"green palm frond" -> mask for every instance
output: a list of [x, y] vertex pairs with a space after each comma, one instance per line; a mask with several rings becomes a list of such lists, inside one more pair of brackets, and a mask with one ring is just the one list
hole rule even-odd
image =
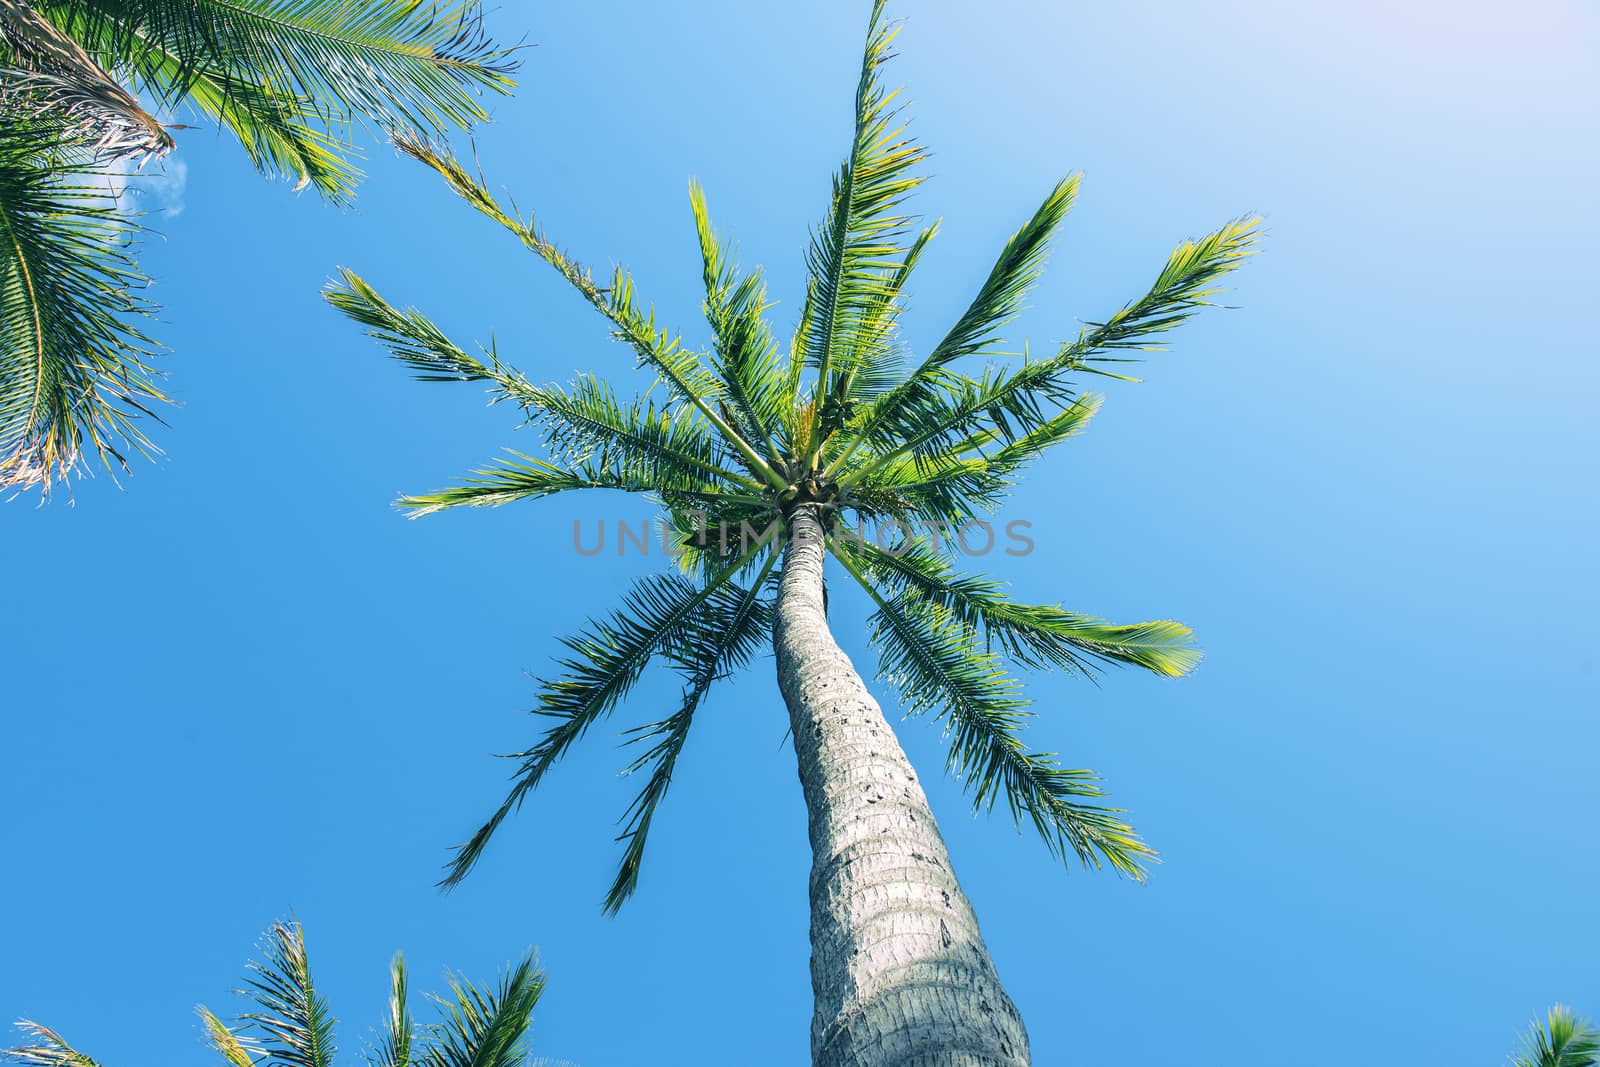
[[623, 858], [603, 906], [608, 913], [615, 913], [636, 889], [648, 834], [657, 808], [666, 792], [696, 712], [714, 683], [745, 664], [769, 635], [772, 622], [771, 602], [761, 599], [778, 556], [773, 554], [748, 589], [730, 583], [701, 607], [671, 657], [685, 677], [686, 686], [681, 707], [668, 718], [630, 730], [629, 743], [655, 742], [626, 768], [629, 775], [651, 766], [650, 778], [624, 814], [624, 828], [617, 840], [626, 842]]
[[1534, 1022], [1520, 1052], [1512, 1061], [1513, 1067], [1597, 1067], [1600, 1063], [1600, 1031], [1565, 1006], [1557, 1005], [1549, 1010], [1545, 1024]]
[[448, 887], [459, 883], [480, 858], [494, 832], [572, 746], [632, 689], [651, 660], [664, 649], [678, 647], [701, 606], [742, 571], [764, 546], [756, 546], [701, 584], [679, 574], [658, 574], [637, 581], [619, 608], [606, 618], [591, 620], [586, 630], [564, 640], [568, 655], [559, 662], [563, 676], [541, 682], [536, 714], [553, 721], [533, 748], [509, 756], [522, 761], [506, 799], [488, 821], [465, 843], [459, 846], [441, 884]]
[[110, 159], [141, 158], [167, 153], [174, 145], [166, 129], [78, 43], [41, 15], [34, 4], [20, 0], [0, 0], [0, 77], [4, 80], [3, 106], [9, 116], [54, 124], [72, 133], [72, 139], [88, 147], [92, 155]]
[[261, 1030], [264, 1036], [262, 1044], [267, 1056], [264, 1067], [332, 1067], [335, 1051], [333, 1021], [324, 997], [316, 991], [312, 979], [303, 931], [298, 923], [275, 923], [269, 932], [263, 960], [251, 963], [246, 992], [256, 1002], [257, 1008], [241, 1017]]
[[152, 448], [136, 420], [148, 413], [148, 404], [164, 400], [146, 362], [154, 352], [153, 342], [133, 324], [150, 310], [138, 295], [148, 283], [129, 251], [137, 233], [99, 184], [81, 149], [48, 124], [22, 119], [0, 123], [0, 489], [42, 486], [46, 491], [88, 452], [121, 465], [129, 451], [147, 452]]
[[961, 625], [976, 631], [1014, 660], [1029, 667], [1062, 669], [1087, 675], [1095, 674], [1096, 662], [1117, 662], [1140, 667], [1162, 676], [1180, 677], [1194, 670], [1202, 656], [1192, 645], [1192, 630], [1171, 620], [1119, 625], [1064, 610], [1055, 605], [1029, 605], [1008, 599], [1000, 582], [983, 577], [957, 574], [926, 541], [918, 540], [888, 551], [863, 541], [835, 547], [848, 552], [863, 571], [898, 594], [909, 595], [940, 607]]
[[[367, 0], [361, 3], [330, 3], [320, 0], [116, 0], [41, 0], [41, 9], [68, 34], [110, 63], [131, 70], [169, 105], [188, 93], [195, 77], [215, 77], [227, 85], [274, 85], [282, 95], [317, 102], [318, 110], [335, 130], [359, 120], [435, 133], [487, 120], [479, 94], [511, 90], [512, 50], [496, 46], [484, 33], [477, 1], [422, 5], [413, 0]], [[153, 50], [174, 58], [178, 67], [157, 73], [144, 64]]]
[[712, 228], [703, 191], [697, 183], [691, 183], [691, 205], [701, 248], [706, 299], [703, 307], [715, 338], [716, 368], [738, 413], [737, 421], [751, 440], [765, 446], [767, 456], [775, 465], [781, 462], [778, 441], [784, 423], [786, 402], [783, 366], [764, 313], [770, 306], [760, 270], [741, 275], [733, 256]]
[[761, 491], [762, 484], [728, 469], [731, 458], [704, 422], [694, 418], [690, 412], [657, 407], [652, 401], [642, 399], [622, 404], [608, 383], [595, 375], [580, 375], [569, 392], [545, 386], [535, 390], [528, 405], [530, 415], [544, 430], [545, 444], [552, 454], [569, 463], [593, 463], [604, 470], [619, 467], [664, 489], [707, 485], [709, 481]]
[[391, 991], [380, 1044], [373, 1055], [368, 1056], [370, 1067], [411, 1067], [413, 1046], [416, 1035], [416, 1029], [410, 1012], [408, 1000], [408, 975], [403, 955], [397, 953], [391, 964]]
[[[419, 381], [487, 381], [494, 401], [509, 400], [519, 405], [544, 431], [546, 445], [561, 464], [585, 466], [580, 478], [655, 484], [658, 489], [704, 490], [719, 482], [760, 490], [762, 485], [732, 469], [737, 459], [726, 455], [703, 421], [643, 401], [621, 404], [608, 384], [593, 375], [580, 375], [571, 391], [534, 385], [488, 350], [487, 362], [466, 352], [417, 309], [394, 307], [356, 273], [346, 270], [323, 291], [328, 303], [359, 323], [397, 359], [413, 369]], [[402, 506], [439, 510], [432, 498], [442, 496], [455, 502], [500, 503], [517, 495], [501, 497], [496, 488], [407, 497]], [[528, 487], [557, 491], [550, 469], [513, 476]], [[479, 471], [478, 483], [505, 488], [502, 471]]]
[[1080, 404], [1081, 395], [1064, 375], [1035, 370], [1046, 366], [1048, 361], [1025, 362], [1020, 369], [987, 367], [978, 378], [944, 373], [918, 402], [918, 413], [895, 442], [860, 467], [840, 472], [840, 483], [849, 487], [869, 480], [894, 463], [907, 459], [926, 468], [939, 459], [971, 450], [971, 442], [1010, 444], [1044, 430], [1058, 414]]
[[523, 1038], [531, 1022], [531, 1014], [544, 991], [546, 981], [531, 953], [503, 974], [493, 989], [482, 988], [457, 977], [451, 980], [451, 996], [440, 1000], [445, 1019], [428, 1030], [428, 1042], [416, 1061], [420, 1067], [519, 1067], [524, 1057]]
[[196, 1009], [205, 1029], [207, 1042], [224, 1060], [228, 1067], [256, 1067], [257, 1061], [264, 1056], [262, 1050], [246, 1043], [244, 1038], [208, 1009], [202, 1006]]
[[1170, 254], [1163, 270], [1145, 295], [1125, 306], [1104, 322], [1088, 324], [1077, 339], [1061, 348], [1066, 365], [1111, 361], [1104, 352], [1131, 349], [1149, 351], [1160, 350], [1155, 336], [1170, 331], [1192, 317], [1199, 309], [1216, 305], [1209, 299], [1223, 292], [1218, 283], [1256, 250], [1261, 220], [1257, 217], [1240, 217], [1198, 240], [1185, 240]]
[[[452, 976], [449, 998], [435, 998], [443, 1018], [421, 1029], [414, 1022], [407, 1003], [408, 984], [403, 955], [395, 955], [390, 970], [390, 1000], [380, 1045], [366, 1055], [369, 1067], [525, 1067], [524, 1038], [547, 981], [530, 951], [491, 987], [482, 987]], [[251, 965], [242, 994], [254, 1000], [257, 1009], [242, 1016], [236, 1030], [203, 1006], [198, 1009], [208, 1043], [228, 1067], [328, 1067], [333, 1059], [332, 1019], [321, 996], [315, 992], [306, 959], [303, 932], [297, 923], [278, 923], [269, 930], [265, 959]], [[25, 1020], [17, 1024], [29, 1040], [21, 1046], [0, 1051], [0, 1062], [27, 1067], [100, 1067], [97, 1062], [68, 1044], [57, 1032]]]
[[[654, 483], [644, 479], [630, 478], [603, 470], [567, 469], [514, 451], [511, 458], [503, 458], [494, 466], [478, 470], [464, 484], [430, 493], [402, 497], [396, 504], [408, 510], [411, 517], [420, 517], [450, 508], [464, 506], [498, 506], [520, 500], [530, 500], [581, 489], [606, 489], [659, 495], [661, 491]], [[709, 504], [716, 504], [720, 498], [713, 492], [705, 492], [699, 497]], [[680, 500], [688, 499], [688, 492], [679, 495]]]
[[510, 92], [513, 50], [498, 47], [484, 34], [479, 0], [427, 5], [411, 0], [0, 0], [0, 216], [0, 489], [53, 485], [90, 454], [125, 467], [127, 453], [154, 450], [135, 420], [166, 399], [154, 385], [147, 362], [154, 350], [139, 321], [152, 310], [139, 296], [147, 283], [134, 261], [132, 239], [140, 230], [106, 193], [121, 180], [119, 161], [162, 155], [174, 146], [168, 128], [139, 102], [142, 93], [167, 110], [185, 101], [235, 134], [259, 170], [295, 179], [335, 201], [347, 201], [361, 175], [351, 162], [355, 123], [434, 134], [487, 119], [482, 94]]
[[911, 515], [958, 523], [996, 508], [1022, 468], [1054, 446], [1072, 438], [1085, 429], [1104, 400], [1099, 394], [1083, 393], [1069, 404], [1000, 448], [984, 451], [1000, 434], [986, 431], [958, 442], [931, 456], [909, 456], [890, 464], [852, 493], [852, 498], [898, 502], [898, 509], [879, 504], [875, 510], [903, 517]]
[[522, 404], [533, 387], [520, 375], [491, 356], [490, 364], [466, 352], [416, 308], [397, 308], [382, 297], [375, 288], [354, 272], [341, 268], [339, 280], [328, 283], [322, 294], [330, 305], [365, 328], [366, 335], [378, 341], [395, 358], [412, 369], [418, 381], [493, 382], [497, 400], [510, 398]]
[[922, 458], [964, 438], [980, 434], [1010, 442], [1048, 423], [1053, 408], [1064, 408], [1078, 398], [1069, 375], [1084, 372], [1111, 374], [1098, 364], [1128, 362], [1130, 357], [1107, 353], [1158, 349], [1156, 338], [1187, 320], [1221, 291], [1217, 284], [1254, 252], [1259, 233], [1259, 218], [1237, 219], [1199, 240], [1180, 243], [1148, 291], [1102, 323], [1088, 325], [1053, 356], [1036, 360], [1025, 359], [1022, 367], [1011, 372], [990, 367], [978, 378], [948, 375], [931, 378], [934, 389], [906, 390], [892, 407], [876, 414], [875, 421], [904, 420], [905, 436], [857, 471], [840, 473], [841, 484], [856, 484], [903, 457]]
[[0, 1052], [0, 1060], [26, 1067], [101, 1067], [94, 1059], [72, 1047], [55, 1031], [31, 1021], [18, 1021], [17, 1026], [26, 1036], [29, 1043]]
[[911, 715], [930, 713], [941, 716], [951, 741], [947, 768], [972, 792], [975, 808], [988, 811], [1002, 797], [1020, 826], [1025, 816], [1047, 846], [1064, 860], [1074, 855], [1085, 867], [1107, 865], [1138, 880], [1144, 878], [1144, 865], [1156, 855], [1120, 817], [1122, 810], [1091, 803], [1105, 796], [1093, 771], [1061, 768], [1051, 753], [1029, 752], [1018, 735], [1028, 707], [1018, 683], [1005, 672], [994, 655], [980, 647], [972, 630], [938, 605], [913, 595], [885, 596], [861, 572], [851, 570], [879, 608], [872, 618], [874, 640], [880, 650], [880, 674], [899, 690]]
[[[1024, 225], [1009, 238], [971, 304], [943, 338], [909, 376], [868, 408], [857, 433], [857, 443], [889, 443], [895, 435], [884, 435], [883, 428], [906, 430], [904, 420], [924, 410], [946, 366], [961, 358], [979, 354], [1000, 340], [999, 330], [1016, 316], [1026, 295], [1039, 279], [1052, 235], [1073, 205], [1082, 176], [1074, 175], [1060, 181]], [[836, 470], [854, 450], [846, 450], [834, 464]]]
[[829, 432], [843, 424], [850, 411], [849, 383], [860, 369], [888, 360], [877, 321], [894, 304], [884, 290], [903, 281], [908, 249], [901, 244], [912, 218], [900, 211], [903, 201], [923, 179], [912, 171], [925, 157], [925, 152], [905, 136], [893, 105], [899, 90], [886, 90], [878, 78], [899, 28], [884, 21], [885, 0], [873, 4], [855, 103], [854, 135], [849, 155], [835, 176], [828, 217], [815, 233], [806, 257], [811, 286], [802, 333], [805, 340], [804, 359], [818, 371], [814, 400], [819, 406], [809, 445], [814, 454]]
[[[257, 168], [268, 175], [291, 178], [301, 187], [309, 184], [331, 200], [345, 203], [352, 195], [361, 173], [349, 162], [353, 152], [348, 137], [329, 131], [325, 105], [287, 89], [277, 80], [246, 80], [235, 70], [178, 53], [172, 41], [140, 34], [131, 26], [127, 31], [139, 48], [136, 78], [156, 96], [173, 105], [181, 95], [200, 112], [233, 132]], [[6, 0], [0, 7], [0, 37], [19, 20], [7, 11], [25, 11], [29, 20], [9, 59], [22, 67], [10, 73], [6, 109], [46, 117], [68, 127], [97, 161], [163, 155], [175, 145], [165, 126], [144, 110], [135, 96], [112, 79], [78, 41], [20, 0]], [[109, 26], [83, 24], [84, 10], [58, 7], [58, 21], [93, 45]], [[126, 71], [130, 65], [115, 59], [111, 49], [100, 47], [98, 58]]]
[[349, 204], [363, 175], [351, 160], [355, 153], [348, 140], [328, 130], [318, 102], [288, 93], [274, 84], [241, 82], [224, 70], [185, 66], [182, 58], [147, 40], [141, 66], [153, 84], [169, 84], [182, 80], [186, 87], [185, 100], [207, 118], [219, 123], [236, 137], [254, 166], [264, 175], [293, 181], [297, 190], [308, 186], [333, 203]]
[[480, 177], [474, 176], [450, 152], [416, 137], [400, 136], [395, 141], [400, 150], [434, 169], [466, 201], [517, 236], [520, 241], [559, 273], [612, 325], [613, 337], [633, 349], [640, 364], [665, 380], [676, 398], [694, 407], [738, 453], [753, 476], [781, 489], [783, 480], [713, 406], [726, 396], [726, 388], [707, 367], [700, 354], [684, 347], [680, 337], [657, 325], [653, 309], [641, 309], [631, 275], [622, 266], [615, 267], [609, 287], [598, 286], [588, 268], [567, 255], [542, 232], [531, 217], [526, 222], [502, 207]]
[[[847, 398], [840, 412], [854, 412], [864, 400], [875, 398], [897, 384], [904, 359], [896, 332], [904, 306], [904, 293], [908, 282], [923, 253], [938, 231], [939, 222], [924, 227], [905, 249], [900, 265], [886, 274], [872, 297], [872, 304], [864, 318], [863, 328], [856, 333], [845, 363], [847, 370], [839, 376], [837, 395]], [[824, 450], [829, 457], [845, 455], [849, 449], [837, 440], [824, 441]]]

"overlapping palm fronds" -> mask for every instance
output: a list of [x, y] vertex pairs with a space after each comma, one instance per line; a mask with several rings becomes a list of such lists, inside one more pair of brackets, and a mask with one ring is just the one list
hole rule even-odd
[[41, 117], [0, 123], [0, 489], [44, 482], [75, 464], [84, 453], [108, 455], [120, 462], [126, 450], [150, 448], [137, 420], [162, 399], [147, 361], [155, 348], [142, 328], [149, 310], [140, 293], [147, 283], [128, 247], [138, 233], [97, 182], [97, 170], [74, 146], [62, 143], [59, 128]]
[[172, 126], [157, 118], [189, 107], [234, 133], [258, 169], [341, 204], [350, 200], [359, 179], [355, 133], [359, 125], [431, 135], [486, 120], [482, 94], [509, 92], [513, 57], [485, 34], [478, 0], [433, 4], [397, 0], [0, 0], [0, 216], [0, 274], [7, 282], [0, 307], [0, 487], [49, 486], [89, 456], [122, 466], [129, 451], [149, 451], [149, 440], [134, 420], [163, 398], [150, 382], [150, 344], [141, 332], [140, 278], [125, 234], [137, 228], [115, 194], [128, 172], [173, 149]]
[[[659, 322], [621, 266], [603, 284], [529, 217], [502, 203], [482, 177], [424, 138], [402, 138], [401, 149], [436, 171], [460, 196], [552, 267], [601, 314], [666, 400], [624, 401], [589, 375], [564, 388], [530, 382], [491, 350], [468, 352], [417, 310], [397, 307], [347, 269], [326, 296], [423, 380], [482, 382], [494, 398], [519, 405], [545, 441], [543, 456], [512, 454], [452, 488], [403, 498], [414, 514], [592, 489], [650, 494], [677, 540], [682, 571], [641, 580], [618, 609], [569, 639], [559, 674], [541, 683], [536, 712], [546, 729], [519, 760], [507, 800], [455, 855], [444, 881], [455, 884], [477, 863], [491, 837], [573, 744], [621, 705], [652, 661], [680, 671], [684, 697], [626, 735], [649, 748], [628, 767], [650, 777], [623, 819], [624, 856], [605, 903], [613, 911], [637, 885], [645, 838], [708, 688], [770, 635], [773, 595], [768, 578], [781, 546], [760, 536], [804, 506], [819, 509], [831, 526], [830, 550], [871, 597], [882, 671], [913, 711], [941, 718], [951, 741], [949, 764], [983, 809], [1000, 802], [1062, 857], [1138, 876], [1152, 853], [1104, 798], [1098, 779], [1022, 742], [1029, 707], [1004, 663], [1089, 674], [1108, 664], [1134, 665], [1166, 677], [1186, 674], [1199, 661], [1186, 626], [1166, 620], [1119, 626], [1054, 605], [1016, 602], [998, 582], [956, 571], [949, 549], [920, 534], [992, 512], [1026, 467], [1085, 428], [1101, 399], [1077, 388], [1076, 379], [1155, 348], [1167, 332], [1207, 305], [1255, 245], [1257, 221], [1244, 218], [1177, 247], [1143, 294], [1043, 357], [988, 363], [1042, 268], [1051, 240], [1079, 192], [1077, 177], [1060, 180], [1002, 246], [985, 281], [936, 346], [918, 359], [898, 332], [908, 280], [936, 232], [906, 213], [924, 152], [907, 138], [880, 77], [896, 32], [875, 3], [856, 92], [851, 144], [805, 258], [809, 275], [799, 322], [786, 349], [775, 342], [762, 273], [743, 270], [714, 226], [703, 190], [690, 186], [691, 212], [702, 260], [711, 349], [697, 353]], [[892, 551], [861, 535], [864, 524], [888, 521], [920, 531]]]
[[[450, 995], [436, 999], [442, 1012], [440, 1022], [419, 1028], [409, 1008], [407, 973], [403, 957], [396, 955], [391, 966], [389, 1008], [379, 1044], [365, 1053], [368, 1067], [524, 1067], [529, 1063], [525, 1041], [533, 1010], [545, 989], [545, 979], [531, 952], [503, 973], [493, 986], [476, 985], [456, 976], [450, 979]], [[243, 993], [253, 1004], [232, 1026], [207, 1008], [198, 1008], [208, 1043], [229, 1067], [335, 1067], [334, 1018], [313, 981], [303, 931], [298, 923], [276, 923], [268, 932], [260, 960], [249, 965]], [[98, 1062], [68, 1044], [56, 1031], [26, 1020], [18, 1024], [25, 1036], [25, 1044], [0, 1052], [0, 1061], [27, 1067], [102, 1067]]]
[[1600, 1067], [1600, 1030], [1565, 1006], [1557, 1005], [1550, 1009], [1544, 1023], [1535, 1020], [1523, 1042], [1522, 1048], [1511, 1060], [1511, 1067]]

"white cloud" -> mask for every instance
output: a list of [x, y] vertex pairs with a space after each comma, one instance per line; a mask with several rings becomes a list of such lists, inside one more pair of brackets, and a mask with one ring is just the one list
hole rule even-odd
[[89, 179], [89, 184], [100, 189], [105, 198], [118, 204], [124, 213], [143, 217], [146, 223], [176, 217], [184, 209], [188, 170], [186, 162], [174, 154], [158, 161], [139, 166], [131, 159], [113, 160], [98, 168]]
[[173, 155], [132, 174], [125, 173], [121, 176], [122, 190], [132, 210], [149, 218], [175, 218], [184, 208], [188, 169], [185, 161]]

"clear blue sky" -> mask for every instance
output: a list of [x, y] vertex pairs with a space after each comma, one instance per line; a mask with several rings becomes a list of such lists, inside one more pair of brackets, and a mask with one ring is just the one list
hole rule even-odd
[[[1084, 191], [1017, 336], [1044, 347], [1139, 291], [1175, 241], [1250, 209], [1267, 215], [1267, 248], [1240, 276], [1232, 311], [1209, 314], [1111, 396], [1092, 430], [1032, 475], [1005, 513], [1035, 522], [1038, 552], [994, 564], [1022, 595], [1124, 620], [1172, 615], [1194, 625], [1210, 658], [1184, 682], [1112, 674], [1100, 688], [1037, 675], [1035, 744], [1100, 771], [1166, 860], [1146, 886], [1061, 868], [1001, 818], [973, 818], [928, 722], [901, 724], [1003, 976], [1030, 1025], [1037, 1062], [1304, 1064], [1499, 1063], [1529, 1016], [1559, 999], [1600, 1014], [1595, 532], [1598, 20], [1588, 3], [1450, 3], [1059, 5], [919, 3], [892, 71], [935, 158], [920, 208], [947, 221], [916, 282], [909, 338], [924, 345], [950, 322], [1007, 236], [1063, 172], [1086, 171]], [[503, 835], [474, 879], [448, 898], [430, 888], [446, 853], [499, 798], [509, 765], [489, 757], [530, 743], [532, 684], [567, 633], [652, 562], [576, 559], [568, 547], [572, 519], [640, 513], [610, 502], [552, 502], [406, 522], [389, 505], [399, 492], [438, 488], [504, 447], [534, 443], [472, 387], [415, 384], [319, 301], [318, 288], [343, 263], [469, 340], [490, 338], [531, 377], [561, 381], [582, 367], [634, 382], [629, 360], [555, 277], [413, 166], [377, 150], [358, 210], [347, 215], [252, 177], [238, 148], [206, 131], [185, 133], [183, 207], [149, 248], [174, 394], [164, 458], [117, 486], [102, 476], [40, 510], [17, 500], [1, 513], [0, 1016], [45, 1020], [112, 1067], [209, 1063], [191, 1007], [221, 1009], [259, 930], [291, 910], [307, 924], [314, 962], [352, 1056], [379, 1020], [388, 955], [403, 946], [424, 989], [449, 965], [478, 975], [536, 943], [552, 978], [536, 1024], [536, 1053], [582, 1065], [805, 1063], [809, 1004], [804, 817], [769, 657], [708, 707], [656, 826], [640, 895], [613, 921], [598, 908], [617, 853], [614, 822], [633, 794], [609, 730], [593, 735]], [[804, 241], [844, 145], [865, 5], [716, 3], [500, 6], [495, 31], [531, 42], [521, 93], [479, 137], [484, 166], [581, 258], [626, 261], [669, 321], [704, 340], [686, 178], [704, 181], [715, 216], [771, 274], [785, 327], [796, 312]], [[836, 583], [840, 641], [868, 666], [861, 604]], [[659, 716], [677, 684], [649, 683], [613, 727]]]

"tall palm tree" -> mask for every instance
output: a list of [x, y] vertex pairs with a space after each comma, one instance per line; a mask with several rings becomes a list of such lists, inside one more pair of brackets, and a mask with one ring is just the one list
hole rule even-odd
[[1600, 1067], [1600, 1031], [1565, 1006], [1557, 1005], [1549, 1010], [1545, 1024], [1534, 1022], [1520, 1052], [1511, 1060], [1512, 1067]]
[[184, 105], [231, 131], [263, 174], [286, 177], [336, 203], [348, 202], [360, 177], [352, 138], [358, 123], [435, 134], [486, 119], [480, 93], [510, 91], [511, 55], [484, 34], [478, 0], [426, 4], [418, 0], [0, 0], [0, 488], [53, 484], [90, 453], [123, 464], [125, 451], [152, 449], [137, 420], [164, 399], [148, 367], [153, 347], [139, 322], [151, 309], [139, 294], [146, 283], [129, 248], [140, 227], [109, 192], [130, 170], [174, 148], [171, 127], [156, 117]]
[[[369, 1067], [520, 1067], [527, 1062], [523, 1044], [532, 1011], [546, 987], [544, 976], [530, 953], [502, 974], [494, 986], [479, 986], [458, 978], [451, 979], [449, 996], [433, 997], [443, 1017], [436, 1023], [419, 1028], [410, 1011], [407, 973], [403, 957], [397, 954], [391, 966], [391, 994], [379, 1044], [364, 1056]], [[203, 1006], [198, 1009], [210, 1045], [229, 1067], [333, 1067], [335, 1060], [335, 1021], [326, 1001], [313, 983], [302, 928], [296, 923], [278, 923], [267, 934], [263, 960], [250, 964], [244, 992], [254, 1003], [233, 1028]], [[0, 1052], [0, 1060], [27, 1067], [100, 1067], [99, 1062], [72, 1046], [54, 1030], [26, 1020], [17, 1024], [29, 1040], [26, 1045]]]
[[[529, 219], [512, 213], [448, 151], [412, 138], [400, 145], [561, 274], [608, 322], [667, 398], [622, 400], [601, 377], [585, 374], [565, 388], [531, 383], [490, 349], [470, 354], [414, 309], [396, 307], [348, 269], [326, 296], [425, 380], [480, 382], [542, 430], [547, 457], [511, 456], [454, 488], [401, 500], [417, 514], [600, 488], [647, 495], [662, 504], [682, 568], [640, 580], [619, 608], [567, 639], [561, 674], [541, 683], [536, 712], [547, 729], [525, 752], [506, 801], [455, 855], [445, 882], [463, 879], [504, 820], [587, 731], [619, 705], [653, 659], [678, 672], [685, 689], [675, 712], [630, 731], [645, 784], [624, 817], [622, 862], [604, 902], [614, 912], [636, 888], [647, 837], [697, 712], [711, 687], [771, 641], [809, 817], [814, 1063], [1020, 1065], [1030, 1060], [1023, 1023], [1000, 983], [916, 776], [873, 696], [831, 634], [823, 578], [828, 552], [870, 596], [881, 671], [913, 713], [939, 716], [951, 743], [948, 765], [984, 810], [1000, 801], [1063, 859], [1139, 877], [1152, 852], [1104, 798], [1096, 776], [1029, 748], [1021, 736], [1028, 706], [1003, 661], [1085, 675], [1110, 662], [1179, 677], [1198, 662], [1187, 628], [1170, 620], [1118, 626], [1055, 606], [1015, 602], [992, 579], [957, 573], [931, 526], [961, 527], [993, 508], [1025, 467], [1082, 429], [1101, 401], [1072, 384], [1079, 373], [1107, 374], [1198, 311], [1253, 247], [1255, 220], [1239, 220], [1175, 249], [1147, 292], [1046, 355], [964, 368], [1000, 352], [1000, 332], [1039, 275], [1050, 237], [1075, 199], [1078, 177], [1061, 180], [1001, 250], [986, 280], [942, 340], [918, 359], [896, 332], [907, 279], [935, 233], [903, 212], [924, 152], [905, 137], [880, 75], [894, 36], [879, 1], [872, 10], [848, 157], [834, 178], [831, 205], [808, 250], [809, 282], [797, 328], [786, 350], [773, 340], [762, 274], [742, 271], [712, 226], [700, 188], [690, 187], [714, 346], [698, 353], [658, 323], [621, 267], [602, 283]], [[899, 525], [890, 545], [862, 531], [873, 523]]]

